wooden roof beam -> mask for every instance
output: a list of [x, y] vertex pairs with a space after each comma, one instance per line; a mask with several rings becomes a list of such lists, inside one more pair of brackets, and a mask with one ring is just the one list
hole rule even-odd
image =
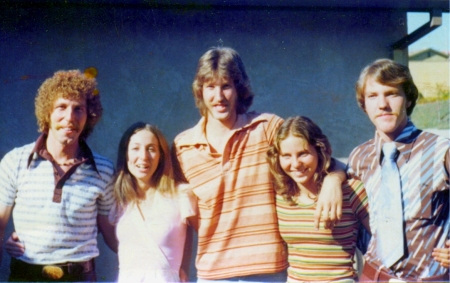
[[409, 34], [393, 44], [391, 46], [393, 53], [394, 60], [405, 65], [409, 64], [408, 63], [408, 46], [415, 42], [429, 33], [435, 29], [442, 25], [442, 9], [434, 9], [430, 11], [430, 20], [426, 23], [413, 32]]

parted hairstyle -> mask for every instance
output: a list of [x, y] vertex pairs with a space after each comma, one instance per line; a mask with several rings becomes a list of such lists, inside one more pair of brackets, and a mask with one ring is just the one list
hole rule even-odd
[[313, 121], [306, 117], [299, 116], [289, 118], [282, 124], [278, 130], [274, 141], [267, 153], [267, 159], [269, 163], [271, 172], [274, 178], [274, 188], [276, 193], [281, 196], [291, 205], [295, 205], [293, 198], [293, 196], [299, 195], [300, 191], [295, 181], [284, 172], [280, 165], [279, 159], [280, 157], [280, 142], [291, 136], [302, 138], [315, 148], [318, 158], [318, 165], [314, 177], [314, 181], [317, 187], [320, 188], [324, 178], [328, 173], [330, 166], [333, 166], [334, 161], [331, 157], [332, 149], [327, 137], [323, 134], [321, 130]]
[[204, 54], [199, 60], [197, 70], [192, 87], [196, 105], [202, 116], [207, 116], [207, 110], [204, 104], [203, 97], [203, 85], [212, 81], [222, 79], [227, 79], [233, 81], [235, 87], [237, 92], [237, 114], [245, 114], [252, 104], [254, 95], [251, 88], [249, 79], [240, 55], [233, 49], [226, 47], [213, 47]]
[[56, 71], [53, 76], [45, 80], [38, 90], [38, 92], [35, 98], [35, 113], [39, 129], [39, 132], [48, 133], [50, 126], [50, 117], [53, 110], [54, 103], [58, 98], [71, 99], [86, 99], [87, 107], [87, 120], [84, 128], [79, 138], [85, 139], [91, 134], [95, 126], [100, 119], [102, 115], [103, 110], [100, 99], [100, 95], [96, 89], [97, 84], [95, 78], [89, 77], [77, 70], [70, 70], [68, 71]]
[[389, 59], [378, 59], [364, 68], [361, 73], [355, 87], [356, 91], [356, 98], [360, 108], [365, 111], [365, 97], [364, 95], [366, 82], [370, 78], [381, 84], [396, 87], [401, 87], [406, 95], [406, 98], [411, 104], [406, 110], [408, 116], [411, 115], [418, 99], [418, 90], [414, 82], [408, 67]]
[[174, 180], [177, 174], [174, 174], [171, 153], [169, 146], [162, 132], [154, 126], [141, 122], [137, 122], [129, 127], [124, 133], [119, 144], [117, 160], [117, 173], [114, 188], [114, 193], [116, 201], [119, 206], [124, 207], [129, 204], [138, 202], [139, 198], [137, 191], [137, 183], [135, 178], [130, 172], [127, 166], [127, 153], [130, 140], [133, 135], [140, 131], [147, 130], [154, 134], [158, 142], [158, 148], [160, 155], [159, 161], [156, 170], [151, 178], [151, 182], [159, 192], [167, 196], [172, 196], [176, 194], [176, 190], [175, 187], [178, 180]]

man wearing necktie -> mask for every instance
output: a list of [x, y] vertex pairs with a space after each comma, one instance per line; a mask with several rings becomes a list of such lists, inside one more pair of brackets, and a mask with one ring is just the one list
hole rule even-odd
[[450, 141], [445, 138], [417, 129], [409, 118], [415, 106], [418, 96], [418, 92], [408, 68], [389, 59], [379, 59], [363, 69], [356, 85], [356, 96], [359, 105], [369, 118], [376, 128], [375, 137], [355, 148], [349, 158], [348, 172], [351, 177], [363, 180], [369, 199], [372, 237], [365, 255], [365, 264], [360, 281], [406, 282], [425, 281], [449, 281], [449, 232], [450, 228], [449, 213], [449, 195]]

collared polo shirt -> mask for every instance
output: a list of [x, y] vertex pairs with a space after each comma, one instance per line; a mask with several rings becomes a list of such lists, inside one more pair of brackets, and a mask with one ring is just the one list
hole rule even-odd
[[108, 215], [113, 203], [113, 181], [114, 169], [111, 161], [95, 153], [91, 153], [92, 159], [76, 166], [71, 174], [66, 178], [61, 187], [61, 202], [54, 202], [54, 196], [55, 190], [58, 186], [58, 182], [55, 178], [54, 168], [51, 161], [42, 157], [36, 152], [32, 154], [33, 150], [37, 148], [35, 142], [15, 149], [5, 155], [0, 164], [0, 202], [8, 206], [13, 206], [13, 222], [19, 237], [25, 246], [25, 254], [18, 259], [33, 264], [50, 264], [83, 261], [96, 257], [99, 253], [97, 246], [97, 214]]
[[[450, 141], [445, 138], [419, 130], [408, 120], [408, 124], [395, 142], [399, 153], [396, 161], [401, 177], [405, 244], [405, 255], [399, 262], [392, 266], [390, 271], [400, 277], [422, 278], [440, 275], [450, 272], [449, 270], [439, 265], [431, 256], [433, 248], [445, 248], [445, 242], [449, 237], [450, 222], [449, 217], [449, 193]], [[382, 266], [376, 252], [376, 238], [384, 235], [378, 235], [376, 226], [378, 194], [381, 178], [381, 164], [383, 160], [382, 147], [384, 142], [376, 132], [375, 137], [354, 149], [349, 158], [348, 172], [350, 176], [360, 179], [364, 182], [369, 199], [370, 209], [370, 227], [373, 235], [368, 248], [365, 258], [375, 266]]]
[[79, 143], [81, 157], [81, 161], [74, 164], [62, 175], [58, 172], [56, 167], [56, 163], [51, 155], [47, 150], [45, 145], [47, 136], [43, 133], [37, 140], [31, 153], [29, 157], [27, 166], [29, 167], [33, 159], [37, 159], [38, 156], [52, 162], [55, 181], [55, 185], [53, 199], [54, 202], [61, 202], [62, 187], [67, 180], [74, 172], [79, 165], [85, 163], [91, 166], [93, 170], [99, 174], [94, 159], [92, 152], [84, 140], [80, 140]]
[[268, 164], [266, 160], [266, 153], [275, 136], [276, 131], [283, 121], [280, 117], [270, 114], [260, 114], [253, 112], [238, 116], [238, 128], [232, 132], [222, 153], [211, 153], [204, 131], [205, 121], [203, 117], [196, 126], [178, 135], [175, 140], [176, 153], [184, 173], [198, 199], [199, 217], [198, 246], [196, 264], [198, 277], [205, 279], [218, 279], [249, 275], [279, 272], [287, 268], [287, 253], [279, 233], [275, 205], [275, 196]]

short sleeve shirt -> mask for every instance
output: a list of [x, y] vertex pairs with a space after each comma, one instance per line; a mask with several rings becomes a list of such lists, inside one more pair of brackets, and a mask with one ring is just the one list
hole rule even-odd
[[283, 119], [271, 114], [262, 114], [251, 112], [239, 116], [238, 121], [239, 128], [235, 130], [226, 142], [224, 152], [217, 154], [211, 153], [204, 132], [205, 121], [203, 117], [196, 126], [178, 135], [175, 140], [177, 156], [186, 177], [198, 199], [199, 215], [198, 247], [196, 264], [198, 277], [205, 279], [219, 279], [258, 274], [279, 272], [287, 267], [286, 251], [279, 233], [275, 205], [275, 197], [268, 163], [266, 159], [266, 153]]
[[108, 215], [113, 203], [113, 197], [112, 193], [114, 169], [111, 161], [95, 153], [92, 154], [93, 162], [81, 163], [64, 183], [60, 202], [54, 202], [55, 180], [53, 164], [35, 153], [31, 154], [35, 146], [35, 142], [12, 150], [4, 156], [0, 164], [0, 202], [8, 206], [14, 205], [13, 212], [13, 220], [16, 232], [21, 240], [25, 245], [25, 253], [19, 259], [32, 264], [46, 264], [63, 263], [69, 261], [85, 261], [97, 256], [99, 252], [97, 246], [97, 215]]

